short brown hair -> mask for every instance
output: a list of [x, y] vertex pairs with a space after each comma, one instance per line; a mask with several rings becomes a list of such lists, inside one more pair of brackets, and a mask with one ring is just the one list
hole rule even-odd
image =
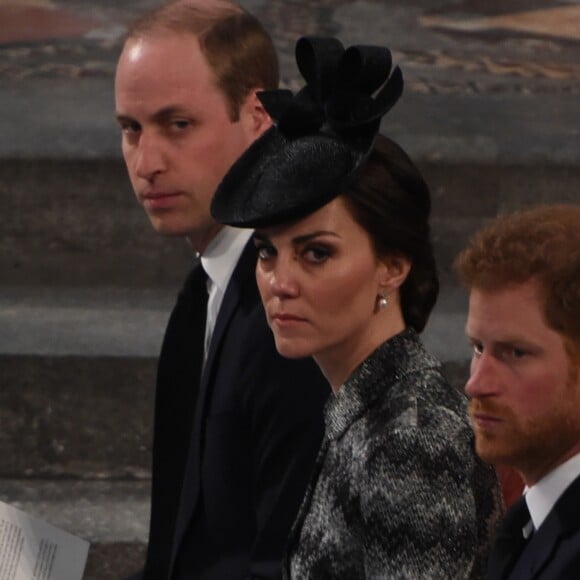
[[466, 287], [490, 291], [498, 290], [513, 284], [520, 284], [530, 281], [538, 281], [544, 300], [544, 315], [548, 325], [567, 339], [569, 349], [577, 354], [580, 347], [580, 205], [563, 205], [540, 206], [497, 218], [473, 236], [466, 249], [461, 252], [454, 263], [461, 281]]
[[255, 89], [273, 90], [279, 86], [279, 72], [277, 55], [271, 38], [258, 19], [237, 4], [228, 0], [173, 0], [147, 13], [137, 20], [129, 29], [126, 36], [126, 41], [147, 36], [166, 33], [189, 34], [197, 38], [202, 52], [215, 75], [216, 83], [223, 93], [228, 103], [231, 121], [237, 121], [240, 107], [251, 91]]

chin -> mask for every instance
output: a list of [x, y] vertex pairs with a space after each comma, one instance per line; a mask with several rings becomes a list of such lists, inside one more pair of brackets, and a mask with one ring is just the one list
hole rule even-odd
[[281, 339], [275, 337], [276, 349], [281, 356], [291, 359], [298, 359], [310, 357], [313, 353], [312, 350], [305, 345], [292, 341]]
[[185, 236], [190, 232], [190, 228], [185, 227], [181, 224], [172, 222], [171, 220], [161, 219], [153, 216], [149, 216], [150, 221], [153, 228], [158, 234], [169, 237], [181, 237]]
[[515, 446], [511, 445], [507, 442], [490, 440], [480, 437], [476, 437], [476, 451], [479, 457], [488, 464], [499, 464], [513, 466], [522, 452]]

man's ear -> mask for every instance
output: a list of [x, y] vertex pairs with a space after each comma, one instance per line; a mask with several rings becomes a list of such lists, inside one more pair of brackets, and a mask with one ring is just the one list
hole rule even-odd
[[379, 276], [379, 283], [381, 290], [390, 292], [400, 288], [409, 274], [412, 265], [409, 259], [401, 255], [394, 255], [383, 258]]
[[266, 111], [257, 94], [261, 89], [252, 89], [246, 98], [240, 109], [240, 115], [241, 119], [245, 124], [250, 134], [256, 137], [263, 133], [272, 126], [272, 120]]

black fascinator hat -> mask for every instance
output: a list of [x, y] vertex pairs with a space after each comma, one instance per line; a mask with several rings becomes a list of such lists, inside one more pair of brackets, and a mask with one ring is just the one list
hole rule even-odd
[[296, 61], [306, 84], [296, 95], [287, 90], [264, 91], [257, 95], [274, 121], [274, 126], [252, 144], [231, 168], [218, 188], [212, 202], [211, 213], [218, 222], [240, 227], [264, 227], [298, 219], [320, 208], [342, 192], [352, 181], [370, 153], [383, 116], [392, 108], [402, 94], [403, 78], [399, 68], [392, 69], [391, 53], [388, 48], [375, 46], [353, 46], [347, 49], [335, 38], [302, 37], [296, 44]]

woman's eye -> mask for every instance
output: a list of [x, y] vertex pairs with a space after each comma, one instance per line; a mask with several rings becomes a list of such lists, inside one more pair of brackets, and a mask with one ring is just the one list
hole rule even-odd
[[313, 263], [321, 263], [325, 261], [330, 257], [331, 253], [328, 248], [320, 247], [311, 247], [304, 250], [303, 255], [306, 260]]
[[267, 260], [275, 255], [275, 249], [271, 246], [260, 244], [261, 245], [256, 245], [258, 257], [259, 261], [263, 261]]

